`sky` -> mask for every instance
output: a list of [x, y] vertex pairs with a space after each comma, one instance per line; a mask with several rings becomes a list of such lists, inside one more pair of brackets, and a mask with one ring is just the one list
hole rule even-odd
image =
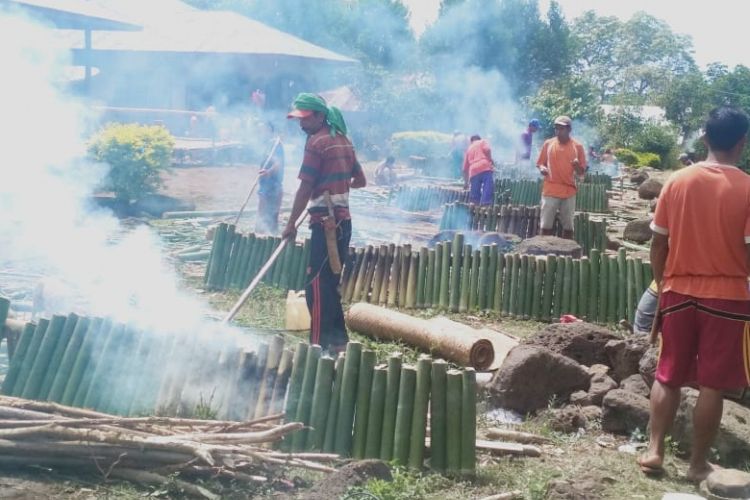
[[[594, 10], [598, 15], [614, 16], [627, 21], [636, 11], [644, 11], [668, 23], [675, 33], [691, 35], [693, 41], [695, 61], [703, 68], [710, 62], [721, 62], [731, 68], [740, 63], [750, 68], [750, 54], [743, 39], [748, 30], [748, 17], [750, 13], [750, 2], [743, 0], [712, 0], [708, 2], [690, 2], [683, 0], [557, 0], [569, 21], [587, 10]], [[411, 19], [412, 27], [418, 34], [437, 17], [440, 0], [402, 0], [412, 12]], [[540, 10], [545, 14], [550, 0], [540, 0]]]

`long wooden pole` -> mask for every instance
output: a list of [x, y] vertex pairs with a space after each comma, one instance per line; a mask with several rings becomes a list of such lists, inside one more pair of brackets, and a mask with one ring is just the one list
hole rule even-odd
[[[253, 279], [222, 322], [225, 324], [232, 320], [239, 310], [247, 300], [254, 289], [260, 282], [279, 256], [286, 246], [289, 240], [288, 237], [282, 240], [266, 262]], [[299, 220], [295, 223], [295, 228], [299, 228], [308, 215], [307, 211]]]
[[256, 177], [248, 193], [246, 198], [239, 211], [236, 217], [234, 224], [236, 225], [238, 224], [244, 210], [249, 202], [250, 199], [258, 184], [260, 177], [260, 171], [264, 170], [274, 154], [277, 148], [280, 143], [280, 137], [277, 137], [274, 142], [271, 149], [266, 158], [264, 162], [259, 169], [259, 173]]

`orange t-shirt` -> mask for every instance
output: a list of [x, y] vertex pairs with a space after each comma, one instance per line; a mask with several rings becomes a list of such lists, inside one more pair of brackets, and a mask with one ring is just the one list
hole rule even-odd
[[747, 281], [746, 244], [750, 243], [750, 176], [733, 166], [702, 162], [674, 173], [661, 192], [654, 219], [651, 224], [652, 231], [669, 237], [669, 250], [664, 272], [663, 289], [699, 298], [738, 300], [750, 300]]
[[493, 170], [493, 166], [491, 158], [491, 149], [488, 142], [484, 138], [471, 143], [465, 153], [463, 168], [464, 172], [468, 171], [470, 178], [484, 172]]
[[572, 163], [574, 159], [578, 158], [581, 168], [585, 169], [587, 165], [585, 153], [583, 146], [572, 138], [564, 144], [560, 143], [556, 137], [546, 140], [541, 149], [537, 164], [547, 166], [549, 170], [549, 174], [544, 179], [542, 195], [557, 198], [566, 199], [575, 195], [577, 190], [575, 182], [575, 171]]

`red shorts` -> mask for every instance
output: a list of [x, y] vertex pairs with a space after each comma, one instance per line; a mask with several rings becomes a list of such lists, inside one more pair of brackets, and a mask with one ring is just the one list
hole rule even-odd
[[742, 388], [750, 385], [750, 301], [711, 299], [703, 299], [668, 291], [662, 293], [660, 302], [661, 324], [661, 346], [655, 379], [668, 386], [675, 387], [696, 383], [700, 386], [721, 390]]

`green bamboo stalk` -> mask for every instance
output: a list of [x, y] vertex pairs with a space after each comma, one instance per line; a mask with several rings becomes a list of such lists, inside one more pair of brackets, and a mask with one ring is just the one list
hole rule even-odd
[[395, 253], [395, 244], [389, 244], [383, 269], [383, 276], [381, 282], [381, 286], [378, 298], [378, 304], [382, 306], [387, 305], [387, 299], [390, 283], [391, 276], [390, 275]]
[[534, 295], [533, 285], [537, 264], [537, 257], [529, 255], [528, 258], [528, 264], [526, 272], [525, 293], [523, 313], [523, 319], [527, 320], [531, 319]]
[[600, 257], [599, 274], [599, 285], [598, 298], [599, 302], [598, 319], [599, 323], [606, 323], [608, 316], [608, 302], [609, 280], [609, 270], [608, 259], [606, 255], [602, 254]]
[[24, 325], [17, 347], [14, 354], [10, 361], [8, 371], [2, 383], [2, 394], [7, 395], [12, 395], [14, 387], [17, 381], [23, 365], [24, 365], [37, 325], [29, 322]]
[[489, 248], [489, 264], [487, 270], [487, 290], [486, 309], [490, 310], [494, 308], [495, 302], [495, 295], [497, 288], [497, 282], [496, 278], [498, 261], [498, 247], [496, 244], [492, 244]]
[[590, 268], [589, 291], [589, 304], [587, 316], [589, 321], [593, 323], [598, 322], [598, 298], [600, 287], [599, 279], [600, 253], [598, 249], [591, 249], [589, 261]]
[[334, 443], [334, 452], [343, 457], [347, 457], [351, 456], [352, 446], [352, 428], [354, 420], [355, 404], [355, 397], [358, 385], [359, 368], [361, 360], [362, 344], [358, 342], [348, 342], [346, 350], [346, 355], [344, 367], [344, 377], [342, 383], [341, 394], [339, 406], [339, 412], [337, 417], [336, 432]]
[[368, 424], [367, 425], [367, 435], [365, 449], [365, 458], [374, 459], [379, 458], [381, 446], [383, 421], [387, 382], [387, 369], [381, 366], [376, 368], [374, 371], [370, 395]]
[[503, 282], [505, 263], [505, 256], [502, 252], [498, 252], [496, 271], [494, 275], [495, 277], [495, 290], [493, 307], [494, 311], [499, 313], [502, 311], [503, 297]]
[[618, 271], [616, 258], [610, 257], [607, 258], [608, 272], [608, 296], [607, 319], [609, 323], [613, 324], [617, 322], [618, 308], [617, 303], [618, 305]]
[[580, 272], [580, 259], [573, 259], [572, 264], [571, 290], [570, 291], [570, 313], [577, 316], [579, 313], [579, 294]]
[[411, 259], [409, 267], [409, 271], [407, 281], [405, 307], [409, 309], [414, 309], [416, 306], [417, 280], [417, 276], [419, 272], [420, 263], [419, 260], [419, 254], [414, 251], [411, 255]]
[[635, 305], [637, 300], [636, 295], [634, 261], [633, 259], [627, 259], [626, 263], [627, 277], [627, 292], [626, 315], [626, 319], [632, 323], [634, 320]]
[[471, 260], [472, 254], [471, 245], [465, 243], [463, 250], [463, 262], [461, 268], [461, 282], [460, 287], [461, 289], [458, 312], [465, 312], [468, 310], [471, 267]]
[[477, 395], [476, 374], [474, 369], [470, 367], [464, 370], [462, 376], [461, 432], [461, 454], [460, 467], [463, 474], [474, 474], [476, 466], [476, 451], [475, 447], [476, 437], [476, 411]]
[[639, 257], [634, 258], [634, 271], [635, 299], [634, 303], [636, 308], [640, 297], [648, 286], [650, 282], [644, 284], [643, 276], [644, 276], [642, 259]]
[[550, 254], [547, 257], [544, 281], [544, 287], [542, 299], [542, 321], [549, 322], [551, 317], [552, 309], [553, 295], [555, 287], [555, 277], [557, 265], [557, 256]]
[[215, 289], [216, 277], [221, 263], [221, 259], [223, 255], [224, 244], [228, 225], [225, 223], [221, 223], [215, 228], [212, 243], [212, 248], [209, 257], [204, 278], [204, 283], [208, 289]]
[[617, 255], [618, 273], [618, 320], [626, 319], [627, 315], [626, 313], [627, 293], [627, 285], [626, 252], [624, 248], [620, 248]]
[[443, 248], [442, 251], [442, 258], [440, 278], [440, 283], [439, 306], [442, 310], [448, 309], [449, 305], [450, 279], [451, 245], [451, 244], [447, 242], [441, 244]]
[[96, 409], [100, 408], [100, 402], [108, 389], [108, 378], [111, 371], [117, 362], [116, 354], [120, 345], [124, 340], [126, 325], [115, 323], [106, 338], [103, 348], [98, 356], [91, 360], [96, 362], [88, 389], [83, 400], [83, 406], [87, 408]]
[[546, 260], [541, 258], [536, 260], [534, 277], [533, 278], [533, 289], [531, 318], [537, 321], [542, 320], [542, 307], [543, 285], [544, 276], [546, 271]]
[[479, 268], [481, 257], [481, 251], [477, 249], [472, 251], [471, 267], [469, 285], [469, 289], [468, 310], [475, 310], [478, 308], [479, 278]]
[[[287, 258], [286, 255], [290, 247], [289, 245], [286, 245], [281, 252], [281, 255], [277, 258], [269, 272], [270, 276], [269, 284], [275, 287], [279, 286], [283, 269]], [[273, 239], [272, 252], [280, 245], [282, 240], [274, 237]]]
[[650, 262], [643, 262], [643, 276], [644, 290], [649, 287], [653, 279], [653, 274], [651, 264]]
[[[446, 463], [446, 442], [447, 438], [446, 429], [446, 422], [448, 410], [446, 398], [446, 390], [447, 372], [448, 364], [443, 360], [437, 360], [432, 363], [431, 372], [430, 420], [431, 440], [431, 452], [430, 465], [432, 469], [439, 472], [445, 471]], [[455, 412], [455, 407], [450, 409]]]
[[374, 351], [366, 349], [361, 352], [361, 359], [359, 371], [353, 438], [353, 446], [352, 457], [359, 459], [364, 458], [367, 441], [367, 431], [370, 408], [369, 408], [374, 368], [376, 363], [376, 355]]
[[357, 271], [352, 300], [352, 302], [358, 302], [362, 300], [362, 295], [365, 284], [365, 280], [373, 255], [373, 249], [372, 245], [368, 245], [365, 250], [362, 262], [358, 270]]
[[505, 256], [502, 299], [502, 308], [501, 312], [503, 316], [507, 316], [511, 314], [511, 300], [513, 260], [513, 254], [506, 254]]
[[480, 257], [478, 275], [478, 306], [480, 310], [486, 310], [488, 302], [489, 283], [493, 278], [489, 273], [489, 269], [490, 249], [488, 245], [482, 245], [480, 251]]
[[387, 305], [394, 308], [397, 304], [397, 298], [399, 287], [399, 281], [401, 273], [401, 265], [402, 257], [401, 259], [402, 247], [398, 246], [395, 250], [390, 273], [390, 278], [388, 286]]
[[464, 237], [463, 233], [456, 233], [453, 240], [451, 252], [452, 258], [450, 277], [449, 303], [451, 312], [458, 312], [460, 304], [461, 288], [461, 279], [462, 271], [461, 267], [462, 261], [462, 252], [464, 245]]
[[566, 262], [565, 257], [561, 256], [557, 258], [555, 277], [553, 301], [552, 320], [554, 321], [558, 321], [561, 315], [562, 307], [562, 299], [564, 283], [565, 266]]
[[89, 322], [89, 326], [83, 335], [80, 348], [75, 354], [74, 360], [69, 379], [63, 380], [64, 388], [60, 399], [60, 403], [69, 406], [73, 406], [75, 402], [77, 393], [82, 386], [86, 372], [90, 373], [88, 369], [91, 363], [91, 358], [94, 353], [96, 348], [102, 344], [104, 333], [101, 328], [105, 327], [108, 329], [110, 325], [109, 321], [101, 318], [95, 318]]
[[21, 396], [28, 399], [38, 399], [47, 367], [48, 367], [56, 345], [59, 339], [67, 318], [61, 315], [54, 315], [50, 321], [49, 326], [45, 332], [35, 357], [34, 362], [24, 386]]
[[573, 268], [573, 260], [571, 256], [566, 256], [564, 262], [564, 268], [562, 292], [561, 313], [563, 314], [567, 314], [571, 313], [571, 304], [570, 304], [572, 280]]
[[384, 268], [386, 264], [388, 251], [388, 245], [381, 245], [378, 255], [378, 258], [376, 264], [376, 268], [373, 279], [372, 290], [372, 297], [370, 302], [378, 305], [381, 292], [381, 287], [385, 276], [387, 276]]
[[[288, 393], [284, 409], [285, 419], [287, 423], [296, 421], [297, 410], [300, 402], [303, 380], [306, 370], [306, 363], [309, 347], [307, 343], [303, 342], [299, 342], [295, 349], [293, 364], [288, 386]], [[291, 451], [292, 443], [291, 437], [286, 437], [282, 443], [281, 449], [285, 451]]]
[[232, 249], [235, 239], [236, 226], [232, 225], [228, 225], [226, 235], [225, 243], [223, 248], [223, 252], [221, 260], [221, 264], [217, 271], [216, 284], [217, 289], [222, 290], [226, 288], [227, 280], [227, 270], [229, 266]]
[[325, 428], [325, 436], [322, 449], [324, 453], [331, 453], [334, 451], [336, 431], [337, 433], [336, 424], [340, 401], [341, 393], [341, 389], [343, 382], [345, 360], [343, 355], [339, 354], [335, 362], [335, 376], [333, 384], [332, 392], [327, 413]]
[[516, 296], [516, 316], [519, 320], [523, 318], [523, 314], [526, 308], [526, 297], [527, 279], [529, 263], [528, 255], [524, 254], [521, 258], [519, 271], [519, 275], [517, 280], [518, 284]]
[[59, 372], [63, 356], [72, 336], [77, 323], [79, 320], [79, 316], [71, 312], [66, 319], [62, 329], [58, 340], [55, 345], [51, 358], [43, 376], [43, 381], [38, 396], [39, 399], [48, 399], [55, 378]]
[[21, 397], [24, 391], [24, 388], [29, 378], [33, 366], [37, 356], [45, 334], [49, 327], [50, 321], [42, 317], [38, 322], [34, 331], [28, 348], [14, 384], [11, 394], [13, 396]]
[[411, 244], [404, 244], [402, 247], [400, 271], [397, 302], [398, 308], [404, 308], [407, 300], [408, 278], [411, 262]]
[[402, 366], [401, 354], [395, 353], [388, 358], [387, 373], [387, 380], [386, 397], [384, 405], [383, 422], [381, 437], [380, 459], [386, 461], [391, 461], [393, 457], [394, 437], [396, 416], [398, 403], [400, 382], [400, 377]]
[[227, 268], [225, 271], [224, 282], [224, 288], [229, 288], [234, 286], [237, 270], [240, 264], [240, 254], [242, 250], [242, 235], [238, 233], [235, 233], [230, 244], [230, 251]]
[[[300, 422], [308, 426], [310, 422], [313, 398], [316, 384], [316, 376], [319, 368], [318, 363], [321, 357], [322, 348], [318, 345], [312, 345], [308, 347], [305, 369], [295, 419], [296, 422]], [[292, 434], [292, 452], [299, 452], [304, 450], [308, 441], [309, 429], [302, 429]]]
[[424, 461], [424, 454], [429, 397], [431, 386], [431, 382], [430, 378], [432, 366], [432, 360], [430, 356], [421, 355], [417, 363], [415, 392], [413, 414], [412, 413], [409, 451], [408, 460], [408, 466], [413, 469], [421, 469]]
[[315, 384], [310, 415], [310, 422], [311, 428], [308, 434], [305, 449], [318, 452], [322, 450], [325, 436], [326, 429], [327, 413], [329, 409], [332, 393], [332, 386], [334, 378], [335, 362], [332, 358], [325, 356], [319, 359], [315, 379]]
[[416, 287], [416, 307], [420, 309], [426, 307], [426, 289], [427, 273], [429, 249], [426, 247], [421, 247], [419, 253], [419, 264]]
[[461, 427], [463, 397], [462, 395], [463, 377], [461, 372], [457, 370], [448, 370], [446, 378], [446, 403], [448, 411], [446, 413], [446, 472], [456, 474], [460, 471], [462, 452], [461, 448], [462, 436], [462, 425]]
[[590, 304], [590, 262], [588, 257], [583, 257], [580, 261], [579, 293], [579, 311], [580, 317], [590, 320], [588, 316], [590, 309], [589, 302]]
[[408, 462], [411, 441], [410, 436], [412, 425], [412, 418], [414, 410], [416, 381], [416, 371], [413, 367], [405, 366], [401, 371], [394, 435], [393, 461], [397, 465], [407, 466]]
[[241, 262], [239, 267], [237, 280], [235, 284], [237, 288], [244, 289], [249, 282], [249, 268], [252, 257], [252, 254], [255, 249], [255, 240], [256, 238], [254, 234], [250, 233], [245, 238], [244, 252], [241, 256]]
[[428, 250], [427, 269], [425, 283], [425, 289], [424, 306], [428, 308], [435, 306], [434, 295], [434, 285], [436, 281], [435, 275], [436, 271], [436, 249], [434, 248]]
[[352, 303], [353, 299], [358, 275], [364, 267], [365, 254], [363, 248], [357, 248], [351, 273], [348, 273], [348, 277], [342, 298], [344, 303]]

